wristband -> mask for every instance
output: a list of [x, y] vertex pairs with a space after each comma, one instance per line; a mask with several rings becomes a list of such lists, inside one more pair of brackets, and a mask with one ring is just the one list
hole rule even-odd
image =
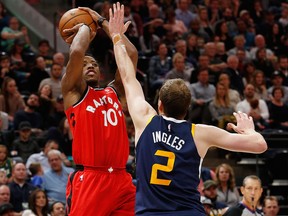
[[98, 26], [102, 28], [103, 26], [103, 22], [107, 19], [103, 17], [100, 17], [97, 21]]
[[121, 38], [120, 34], [116, 34], [112, 37], [112, 41], [114, 45], [120, 41], [121, 39]]

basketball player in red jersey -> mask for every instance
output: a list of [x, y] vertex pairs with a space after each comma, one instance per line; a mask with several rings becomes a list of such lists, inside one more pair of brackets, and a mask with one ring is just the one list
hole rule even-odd
[[[128, 158], [129, 148], [124, 115], [116, 92], [121, 88], [122, 84], [116, 73], [115, 80], [112, 85], [105, 88], [99, 88], [99, 78], [100, 74], [98, 62], [92, 56], [85, 56], [85, 53], [89, 46], [91, 40], [95, 37], [95, 33], [91, 32], [89, 26], [82, 24], [78, 24], [72, 28], [64, 31], [71, 35], [66, 42], [71, 43], [69, 57], [66, 72], [62, 79], [62, 92], [64, 100], [65, 111], [73, 134], [73, 142], [72, 155], [76, 165], [77, 171], [71, 174], [68, 181], [66, 193], [67, 201], [67, 215], [93, 215], [104, 216], [108, 215], [119, 216], [127, 216], [134, 215], [135, 195], [135, 188], [132, 182], [131, 176], [126, 172], [125, 167]], [[136, 70], [137, 58], [137, 50], [122, 33], [129, 55], [133, 60], [134, 66]], [[90, 9], [85, 8], [92, 16], [95, 21], [108, 33], [108, 21], [102, 19], [100, 15]], [[127, 22], [125, 32], [126, 31], [129, 23]]]

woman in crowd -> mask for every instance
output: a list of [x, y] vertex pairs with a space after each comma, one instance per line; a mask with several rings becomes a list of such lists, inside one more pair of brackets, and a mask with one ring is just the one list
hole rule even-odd
[[24, 109], [25, 105], [24, 101], [22, 97], [17, 88], [16, 82], [13, 78], [9, 77], [5, 77], [3, 81], [2, 88], [2, 93], [0, 96], [0, 110], [6, 112], [8, 115], [8, 117], [10, 125], [10, 127], [13, 122], [14, 118], [14, 114], [18, 111], [22, 109]]
[[256, 59], [253, 60], [253, 62], [255, 66], [256, 69], [263, 71], [264, 74], [266, 78], [270, 78], [272, 74], [273, 70], [274, 71], [273, 63], [268, 57], [267, 59], [266, 50], [265, 48], [259, 48], [256, 52]]
[[237, 104], [237, 103], [241, 101], [240, 94], [238, 91], [230, 88], [230, 78], [228, 74], [226, 73], [222, 73], [219, 75], [218, 82], [223, 84], [228, 90], [229, 99], [230, 103], [231, 106], [235, 108]]
[[152, 56], [149, 61], [149, 65], [148, 69], [149, 79], [151, 89], [151, 95], [155, 96], [154, 95], [157, 89], [159, 89], [162, 85], [164, 81], [166, 75], [172, 68], [172, 60], [170, 56], [168, 55], [168, 51], [167, 47], [165, 43], [161, 43], [156, 47], [157, 55]]
[[43, 119], [44, 124], [44, 128], [49, 128], [51, 123], [49, 120], [49, 118], [54, 108], [54, 106], [55, 100], [53, 100], [52, 93], [52, 89], [50, 85], [48, 84], [46, 84], [42, 86], [41, 87], [39, 90], [39, 99], [40, 105], [38, 109], [38, 111], [41, 115]]
[[213, 38], [214, 35], [213, 28], [209, 20], [208, 13], [208, 11], [206, 7], [202, 6], [198, 8], [200, 9], [199, 10], [198, 12], [201, 25], [201, 29], [202, 27], [204, 31], [208, 34], [210, 38]]
[[50, 214], [48, 214], [48, 199], [46, 193], [41, 189], [36, 189], [30, 194], [29, 201], [28, 205], [29, 209], [23, 211], [22, 216], [50, 216]]
[[[283, 28], [281, 24], [277, 22], [275, 22], [272, 27], [270, 31], [268, 31], [266, 39], [267, 43], [267, 47], [271, 49], [275, 54], [278, 54], [278, 51], [282, 44], [283, 36], [284, 38], [284, 33]], [[288, 10], [286, 9], [285, 9], [286, 11]]]
[[254, 64], [252, 62], [248, 62], [244, 65], [243, 70], [243, 82], [245, 87], [248, 83], [252, 83], [253, 81], [255, 70], [256, 70]]
[[16, 70], [17, 71], [23, 71], [23, 72], [27, 70], [26, 65], [27, 65], [23, 58], [23, 51], [25, 43], [25, 42], [18, 39], [17, 38], [14, 42], [14, 43], [11, 48], [10, 56], [11, 60], [11, 65], [12, 69]]
[[234, 47], [234, 43], [232, 38], [230, 37], [228, 33], [228, 29], [226, 21], [222, 20], [224, 21], [219, 21], [215, 26], [215, 36], [219, 38], [219, 41], [224, 43], [225, 45], [225, 50], [229, 50], [233, 48]]
[[212, 121], [215, 122], [217, 126], [223, 129], [227, 128], [226, 127], [226, 123], [233, 121], [235, 121], [235, 119], [233, 115], [234, 109], [230, 104], [228, 90], [222, 83], [217, 83], [216, 88], [216, 93], [212, 101], [210, 102], [209, 107], [210, 112], [212, 117]]
[[266, 101], [270, 100], [267, 90], [267, 87], [265, 78], [264, 73], [260, 70], [256, 70], [253, 75], [253, 81], [252, 83], [255, 88], [255, 96], [260, 99], [262, 99]]
[[25, 46], [29, 47], [30, 43], [30, 39], [28, 34], [28, 30], [26, 26], [24, 26], [20, 27], [20, 24], [18, 18], [13, 16], [14, 17], [10, 17], [8, 26], [3, 28], [1, 32], [1, 38], [4, 40], [1, 40], [1, 46], [4, 51], [10, 52], [11, 48], [13, 45], [15, 40], [18, 39], [22, 40], [25, 42]]
[[217, 201], [226, 203], [229, 207], [233, 206], [239, 203], [240, 199], [239, 193], [237, 187], [236, 188], [235, 177], [234, 172], [232, 167], [228, 164], [223, 163], [217, 167], [215, 172], [218, 185], [217, 192]]
[[288, 131], [288, 105], [283, 103], [283, 101], [282, 99], [284, 95], [284, 90], [280, 87], [275, 87], [272, 92], [273, 99], [272, 97], [271, 101], [268, 104], [269, 114], [270, 112], [269, 119], [269, 124], [271, 128], [275, 129], [279, 129], [283, 130]]

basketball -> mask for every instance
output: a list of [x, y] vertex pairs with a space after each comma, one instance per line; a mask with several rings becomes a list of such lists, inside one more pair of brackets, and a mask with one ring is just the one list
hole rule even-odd
[[92, 31], [96, 31], [97, 29], [97, 25], [92, 18], [88, 12], [81, 10], [77, 8], [73, 8], [75, 9], [71, 9], [64, 13], [59, 22], [59, 26], [58, 26], [61, 37], [65, 40], [66, 40], [66, 38], [70, 36], [70, 34], [64, 33], [63, 30], [65, 29], [69, 29], [76, 25], [80, 23], [83, 23], [87, 25], [91, 28]]

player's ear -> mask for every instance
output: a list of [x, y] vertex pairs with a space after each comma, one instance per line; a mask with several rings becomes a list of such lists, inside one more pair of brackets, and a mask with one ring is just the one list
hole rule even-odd
[[164, 110], [162, 101], [160, 100], [158, 100], [158, 110], [159, 114], [164, 114]]
[[242, 186], [241, 185], [240, 190], [243, 196], [244, 192], [244, 187]]

